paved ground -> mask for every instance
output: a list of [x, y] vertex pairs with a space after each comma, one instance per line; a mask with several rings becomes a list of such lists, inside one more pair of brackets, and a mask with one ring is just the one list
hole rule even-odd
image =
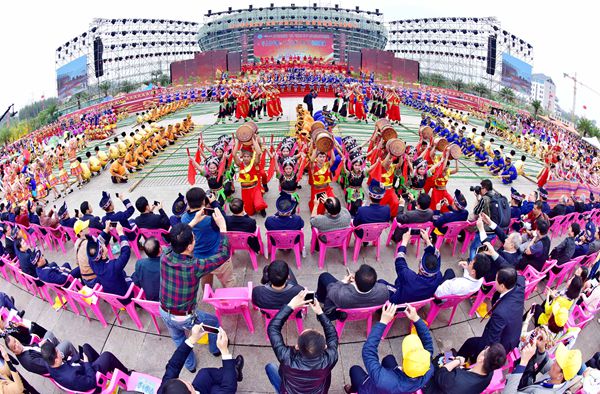
[[[19, 307], [27, 310], [26, 317], [54, 331], [59, 338], [68, 339], [77, 345], [87, 342], [99, 350], [114, 352], [129, 368], [161, 377], [165, 365], [175, 348], [164, 326], [160, 321], [161, 334], [157, 335], [147, 315], [141, 312], [142, 321], [146, 324], [145, 331], [138, 331], [126, 313], [122, 312], [123, 326], [118, 325], [109, 307], [103, 305], [104, 314], [111, 325], [104, 329], [95, 319], [91, 322], [68, 311], [55, 311], [47, 304], [11, 284], [0, 279], [0, 290], [13, 295]], [[101, 190], [124, 193], [139, 180], [139, 184], [129, 195], [132, 201], [143, 194], [149, 201], [158, 200], [163, 201], [168, 211], [178, 192], [185, 192], [189, 186], [186, 181], [187, 161], [185, 147], [195, 147], [200, 132], [208, 144], [221, 134], [234, 132], [237, 125], [213, 125], [216, 107], [213, 103], [194, 106], [160, 121], [166, 124], [182, 119], [189, 112], [197, 126], [194, 132], [154, 159], [126, 185], [113, 185], [106, 173], [95, 178], [84, 188], [67, 196], [67, 202], [71, 211], [85, 199], [89, 200], [97, 215], [101, 215], [98, 206]], [[264, 373], [264, 364], [277, 361], [264, 336], [264, 321], [259, 313], [252, 313], [256, 333], [250, 334], [242, 318], [225, 317], [223, 324], [228, 333], [234, 355], [243, 354], [246, 359], [245, 379], [239, 386], [239, 392], [265, 393], [273, 391]], [[481, 334], [485, 325], [477, 318], [468, 318], [470, 303], [463, 303], [459, 308], [451, 326], [446, 326], [450, 314], [446, 311], [441, 313], [432, 327], [437, 353], [453, 347], [457, 348], [469, 337]], [[360, 353], [366, 334], [365, 322], [347, 323], [341, 339], [340, 360], [333, 372], [331, 393], [342, 393], [343, 384], [349, 382], [348, 371], [353, 364], [362, 364]], [[371, 247], [364, 249], [357, 263], [348, 262], [350, 269], [356, 269], [360, 263], [368, 263], [376, 268], [380, 277], [391, 281], [395, 279], [393, 247], [382, 247], [381, 261], [375, 262], [375, 250]], [[307, 255], [299, 271], [293, 263], [293, 255], [281, 252], [276, 256], [289, 262], [301, 284], [314, 291], [319, 273], [315, 256]], [[460, 188], [464, 191], [488, 175], [470, 161], [461, 161], [461, 171], [451, 179], [449, 189]], [[261, 135], [273, 134], [279, 137], [288, 133], [293, 123], [296, 100], [284, 99], [285, 116], [278, 122], [265, 122], [260, 124]], [[402, 339], [408, 332], [408, 322], [403, 320], [396, 323], [380, 347], [380, 355], [393, 354], [400, 360]], [[252, 270], [248, 256], [241, 252], [234, 256], [235, 279], [238, 286], [243, 286], [248, 282], [259, 283], [261, 274]], [[596, 333], [599, 327], [595, 319], [580, 336], [576, 346], [584, 352], [584, 360], [590, 357], [598, 348]], [[407, 108], [402, 108], [403, 127], [398, 128], [407, 143], [416, 143], [419, 114]], [[340, 278], [345, 274], [340, 252], [335, 250], [328, 253], [324, 270]], [[351, 134], [367, 139], [374, 126], [349, 122], [340, 126], [343, 134]], [[219, 366], [220, 361], [209, 355], [205, 346], [197, 346], [196, 351], [200, 366]], [[442, 269], [453, 268], [458, 272], [457, 262], [464, 256], [450, 256], [450, 249], [444, 245], [442, 249]], [[47, 380], [24, 373], [28, 380], [43, 393], [58, 392]], [[48, 253], [49, 260], [61, 261], [73, 261], [74, 251], [71, 246], [65, 255]], [[305, 186], [300, 192], [302, 216], [308, 218], [307, 203], [309, 188]], [[535, 184], [525, 179], [519, 179], [515, 186], [522, 192], [533, 191]], [[290, 325], [285, 332], [288, 344], [293, 344], [297, 337], [296, 329]], [[266, 199], [272, 207], [277, 194], [274, 180]], [[410, 267], [417, 269], [414, 247], [409, 247]], [[313, 315], [308, 315], [304, 327], [317, 327], [318, 323]], [[120, 123], [119, 131], [131, 129], [131, 119]], [[529, 163], [528, 173], [535, 174], [539, 168], [539, 163]], [[542, 298], [535, 294], [526, 303], [541, 302]], [[132, 273], [136, 262], [132, 259], [126, 269], [128, 273]], [[315, 108], [331, 103], [318, 98]], [[260, 270], [267, 262], [261, 256], [259, 260]], [[193, 379], [187, 371], [182, 373], [183, 379]], [[500, 191], [508, 195], [508, 188], [499, 186]], [[308, 242], [310, 234], [307, 226], [304, 233]], [[468, 192], [469, 203], [473, 206], [473, 196]], [[336, 187], [335, 191], [341, 196], [341, 190]], [[265, 219], [257, 217], [260, 225]], [[420, 313], [425, 318], [427, 309]]]

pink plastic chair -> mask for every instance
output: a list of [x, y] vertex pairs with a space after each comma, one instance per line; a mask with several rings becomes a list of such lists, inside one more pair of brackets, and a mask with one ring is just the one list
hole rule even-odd
[[573, 310], [569, 316], [566, 324], [564, 325], [567, 330], [570, 328], [577, 327], [583, 330], [587, 325], [594, 317], [594, 315], [589, 315], [577, 304], [573, 309]]
[[160, 329], [157, 322], [157, 317], [160, 317], [160, 304], [158, 301], [154, 301], [146, 300], [144, 296], [144, 292], [142, 288], [137, 297], [132, 298], [134, 303], [144, 309], [149, 314], [151, 318], [155, 328], [158, 334], [160, 334]]
[[267, 242], [267, 255], [270, 256], [271, 262], [275, 261], [276, 251], [279, 250], [293, 250], [295, 255], [296, 263], [298, 269], [301, 269], [301, 262], [302, 250], [304, 247], [304, 235], [302, 230], [284, 230], [280, 231], [267, 231], [265, 235]]
[[[129, 245], [131, 249], [134, 253], [137, 259], [141, 259], [141, 253], [139, 249], [139, 240], [140, 234], [138, 231], [137, 227], [134, 229], [123, 228], [124, 235], [127, 237]], [[114, 232], [115, 237], [119, 240], [119, 237], [115, 230], [110, 232]], [[129, 238], [132, 234], [136, 237], [132, 240]]]
[[145, 239], [152, 238], [150, 237], [155, 237], [158, 241], [161, 247], [168, 246], [169, 246], [169, 242], [165, 241], [165, 236], [169, 236], [169, 232], [165, 230], [161, 229], [148, 229], [138, 228], [139, 235]]
[[371, 330], [372, 325], [373, 315], [378, 310], [382, 309], [383, 305], [376, 306], [363, 308], [351, 308], [346, 309], [342, 308], [337, 308], [338, 312], [344, 312], [347, 314], [347, 318], [343, 321], [338, 319], [336, 322], [336, 330], [338, 335], [338, 339], [340, 338], [344, 327], [347, 322], [354, 321], [367, 320], [367, 337]]
[[[385, 229], [389, 228], [391, 224], [387, 223], [376, 223], [364, 224], [357, 226], [353, 228], [353, 232], [355, 239], [353, 258], [353, 262], [357, 263], [358, 256], [362, 247], [363, 242], [371, 242], [376, 248], [376, 261], [380, 261], [380, 241], [381, 235]], [[357, 233], [358, 229], [362, 231], [362, 237], [359, 237]]]
[[0, 268], [0, 272], [5, 279], [10, 282], [15, 281], [13, 282], [19, 283], [19, 279], [15, 275], [12, 268], [16, 266], [16, 261], [9, 258], [8, 254], [5, 255], [0, 257], [0, 259], [3, 264]]
[[250, 256], [251, 262], [254, 270], [258, 271], [257, 255], [250, 247], [248, 244], [248, 239], [252, 237], [257, 237], [259, 242], [260, 248], [260, 252], [264, 254], [264, 250], [260, 232], [260, 228], [257, 227], [256, 233], [239, 232], [235, 231], [230, 231], [226, 232], [230, 245], [230, 252], [232, 257], [236, 250], [244, 250], [248, 252]]
[[19, 264], [14, 261], [10, 262], [5, 262], [5, 264], [4, 268], [7, 269], [7, 272], [10, 272], [14, 278], [16, 283], [19, 284], [27, 289], [27, 283], [26, 279], [23, 278], [22, 274], [18, 265]]
[[315, 250], [317, 240], [319, 243], [319, 259], [318, 263], [319, 269], [323, 269], [325, 261], [326, 252], [328, 248], [339, 248], [342, 250], [343, 258], [343, 262], [346, 267], [347, 263], [347, 250], [349, 242], [351, 236], [352, 228], [350, 227], [343, 229], [325, 232], [319, 232], [319, 230], [313, 227], [312, 229], [311, 244], [311, 252], [312, 254]]
[[30, 224], [30, 227], [33, 231], [35, 235], [36, 240], [36, 244], [40, 247], [45, 249], [46, 248], [51, 249], [52, 247], [51, 240], [49, 240], [48, 236], [41, 230], [44, 228], [36, 224]]
[[41, 282], [41, 280], [35, 278], [21, 271], [21, 276], [23, 279], [25, 286], [29, 292], [47, 302], [52, 306], [54, 302], [50, 296], [47, 289], [45, 284], [40, 285], [37, 281]]
[[494, 370], [491, 382], [481, 394], [486, 394], [501, 393], [505, 386], [506, 382], [503, 374], [503, 370], [501, 368]]
[[[61, 309], [66, 309], [67, 305], [76, 315], [80, 315], [79, 309], [77, 308], [77, 304], [72, 298], [67, 296], [65, 289], [63, 287], [56, 284], [46, 282], [45, 284], [48, 291], [52, 291], [61, 301], [66, 300], [63, 304]], [[67, 283], [71, 284], [74, 278], [70, 275], [69, 275]], [[49, 292], [47, 297], [53, 301], [53, 296], [52, 298]]]
[[450, 326], [453, 320], [456, 311], [460, 303], [470, 298], [475, 293], [471, 293], [463, 296], [448, 296], [437, 299], [444, 302], [440, 304], [433, 302], [432, 303], [426, 320], [430, 328], [440, 311], [444, 309], [452, 309], [452, 311], [448, 322], [448, 326]]
[[[386, 327], [383, 333], [382, 338], [383, 339], [385, 339], [389, 331], [392, 327], [394, 323], [397, 319], [406, 317], [406, 313], [404, 312], [398, 312]], [[401, 306], [412, 305], [410, 306], [414, 307], [417, 311], [426, 305], [428, 305], [432, 302], [434, 298], [433, 297], [422, 301], [418, 301], [410, 303], [401, 304]], [[412, 326], [412, 321], [411, 324]]]
[[[99, 307], [99, 297], [96, 296], [94, 292], [88, 295], [87, 296], [78, 292], [85, 286], [78, 280], [74, 280], [70, 286], [65, 291], [66, 295], [76, 302], [81, 308], [88, 321], [91, 320], [87, 311], [88, 309], [92, 310], [103, 327], [107, 327], [107, 323], [104, 317], [102, 312]], [[99, 285], [96, 285], [92, 290], [100, 288]]]
[[431, 222], [419, 223], [415, 223], [399, 225], [395, 218], [389, 232], [387, 241], [386, 246], [390, 244], [392, 239], [393, 234], [396, 228], [401, 229], [406, 229], [407, 231], [414, 230], [420, 231], [416, 234], [412, 234], [410, 239], [409, 244], [416, 244], [416, 251], [415, 256], [418, 257], [420, 249], [421, 241], [420, 230], [425, 229], [429, 235], [430, 235], [434, 228], [433, 224]]
[[519, 347], [517, 347], [507, 354], [506, 362], [504, 366], [501, 369], [504, 371], [508, 371], [506, 372], [511, 373], [515, 366], [516, 362], [520, 357], [520, 352], [518, 348]]
[[47, 245], [49, 246], [49, 249], [55, 248], [57, 251], [59, 247], [64, 255], [66, 252], [65, 246], [66, 240], [66, 234], [62, 230], [61, 225], [56, 228], [48, 227], [40, 227], [40, 229], [47, 233], [45, 235]]
[[536, 290], [539, 284], [544, 278], [545, 276], [540, 274], [532, 266], [527, 266], [525, 270], [522, 273], [526, 280], [525, 287], [525, 299], [528, 299], [532, 293]]
[[131, 377], [122, 371], [116, 369], [113, 373], [110, 383], [102, 393], [103, 394], [115, 393], [118, 387], [120, 387], [126, 390], [143, 392], [144, 393], [156, 393], [161, 384], [161, 379], [153, 376], [136, 372], [132, 372]]
[[[452, 252], [452, 256], [454, 256], [457, 248], [458, 242], [458, 237], [461, 232], [465, 231], [465, 237], [467, 232], [466, 229], [469, 227], [473, 226], [474, 223], [467, 221], [461, 221], [457, 222], [453, 222], [445, 224], [444, 226], [447, 230], [445, 234], [437, 236], [437, 240], [435, 246], [438, 251], [444, 242], [453, 244]], [[464, 241], [466, 244], [466, 239]]]
[[244, 318], [250, 332], [254, 333], [254, 327], [250, 313], [251, 305], [252, 282], [248, 282], [248, 287], [226, 288], [212, 289], [209, 283], [205, 285], [203, 297], [203, 302], [210, 304], [215, 308], [215, 314], [222, 326], [221, 316], [231, 314], [241, 314]]
[[97, 297], [108, 303], [111, 307], [120, 326], [123, 324], [119, 315], [120, 309], [125, 309], [133, 321], [136, 325], [138, 329], [143, 330], [143, 326], [135, 309], [135, 302], [132, 301], [126, 304], [121, 301], [134, 297], [139, 298], [143, 297], [142, 291], [132, 282], [126, 294], [122, 296], [110, 293], [104, 292], [102, 286], [100, 286], [94, 291]]
[[31, 226], [27, 227], [23, 225], [14, 223], [20, 229], [23, 234], [26, 234], [26, 240], [27, 242], [32, 248], [36, 246], [37, 237], [36, 236], [35, 232], [31, 227]]
[[481, 288], [479, 290], [474, 301], [469, 313], [469, 317], [473, 316], [478, 308], [481, 304], [483, 302], [487, 299], [491, 299], [496, 292], [495, 281], [487, 282], [484, 281], [482, 286], [491, 287], [487, 294], [483, 292]]
[[52, 378], [48, 377], [53, 384], [61, 390], [66, 393], [71, 394], [91, 394], [96, 392], [97, 388], [100, 388], [102, 394], [107, 394], [108, 392], [106, 391], [108, 382], [112, 377], [112, 374], [105, 375], [100, 372], [96, 372], [96, 388], [88, 391], [76, 391], [68, 389], [62, 386]]
[[[288, 319], [288, 321], [293, 320], [295, 321], [298, 333], [299, 335], [304, 331], [303, 324], [303, 319], [307, 311], [307, 306], [299, 309], [294, 310]], [[268, 326], [274, 316], [280, 311], [275, 309], [269, 309], [255, 308], [259, 310], [265, 319], [265, 335], [268, 341], [269, 340], [267, 330]], [[300, 318], [298, 315], [298, 312], [301, 312]]]
[[[59, 226], [64, 233], [66, 234], [73, 244], [76, 242], [77, 238], [73, 228], [68, 227], [64, 226]], [[65, 238], [65, 243], [66, 241], [66, 236]]]
[[548, 271], [548, 280], [546, 284], [547, 287], [552, 287], [554, 281], [556, 280], [556, 287], [560, 286], [564, 280], [571, 276], [572, 273], [577, 267], [582, 260], [588, 256], [583, 255], [568, 261], [561, 265], [560, 266], [556, 265], [555, 268], [560, 268], [560, 271], [558, 273], [554, 273], [552, 269]]

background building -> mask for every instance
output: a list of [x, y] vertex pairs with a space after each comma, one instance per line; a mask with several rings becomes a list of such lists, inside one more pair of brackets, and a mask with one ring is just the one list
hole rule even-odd
[[544, 74], [539, 73], [532, 75], [531, 86], [531, 100], [539, 100], [541, 103], [545, 111], [550, 114], [555, 114], [556, 110], [557, 97], [556, 96], [556, 87], [551, 77]]

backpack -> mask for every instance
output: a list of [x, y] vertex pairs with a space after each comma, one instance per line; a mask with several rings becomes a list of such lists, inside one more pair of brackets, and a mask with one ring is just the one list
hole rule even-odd
[[493, 222], [497, 224], [500, 228], [505, 229], [509, 227], [511, 218], [511, 210], [510, 205], [506, 197], [497, 192], [495, 192], [490, 198], [490, 217]]

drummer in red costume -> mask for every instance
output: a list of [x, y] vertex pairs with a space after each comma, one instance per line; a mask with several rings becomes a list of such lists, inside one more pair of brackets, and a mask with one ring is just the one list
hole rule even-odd
[[431, 177], [433, 180], [430, 209], [436, 209], [437, 204], [444, 199], [449, 203], [443, 207], [442, 212], [447, 211], [447, 206], [453, 204], [453, 198], [447, 191], [446, 186], [451, 175], [457, 173], [459, 169], [458, 160], [455, 160], [455, 169], [450, 169], [450, 163], [449, 159], [450, 155], [450, 150], [446, 149], [437, 163], [430, 169]]
[[391, 218], [396, 217], [398, 212], [399, 200], [393, 185], [396, 166], [393, 162], [393, 156], [389, 152], [381, 164], [381, 178], [380, 185], [385, 191], [384, 195], [380, 202], [380, 205], [388, 205], [390, 208], [390, 214]]
[[[320, 193], [324, 193], [328, 197], [336, 197], [330, 185], [332, 181], [332, 176], [331, 167], [335, 161], [335, 156], [332, 151], [329, 161], [327, 161], [327, 154], [319, 151], [315, 149], [310, 159], [311, 163], [309, 174], [309, 182], [311, 186], [311, 197], [309, 201], [309, 211], [312, 212], [314, 206], [315, 196]], [[320, 202], [316, 213], [321, 214], [325, 214], [325, 208], [322, 202]]]
[[233, 156], [234, 160], [239, 169], [238, 175], [241, 187], [241, 193], [244, 204], [244, 209], [247, 214], [251, 216], [258, 212], [264, 217], [266, 217], [266, 208], [268, 207], [263, 198], [263, 192], [260, 181], [261, 170], [260, 166], [262, 151], [256, 135], [252, 137], [252, 148], [246, 146], [242, 147], [241, 158], [238, 156], [239, 144], [234, 145]]

